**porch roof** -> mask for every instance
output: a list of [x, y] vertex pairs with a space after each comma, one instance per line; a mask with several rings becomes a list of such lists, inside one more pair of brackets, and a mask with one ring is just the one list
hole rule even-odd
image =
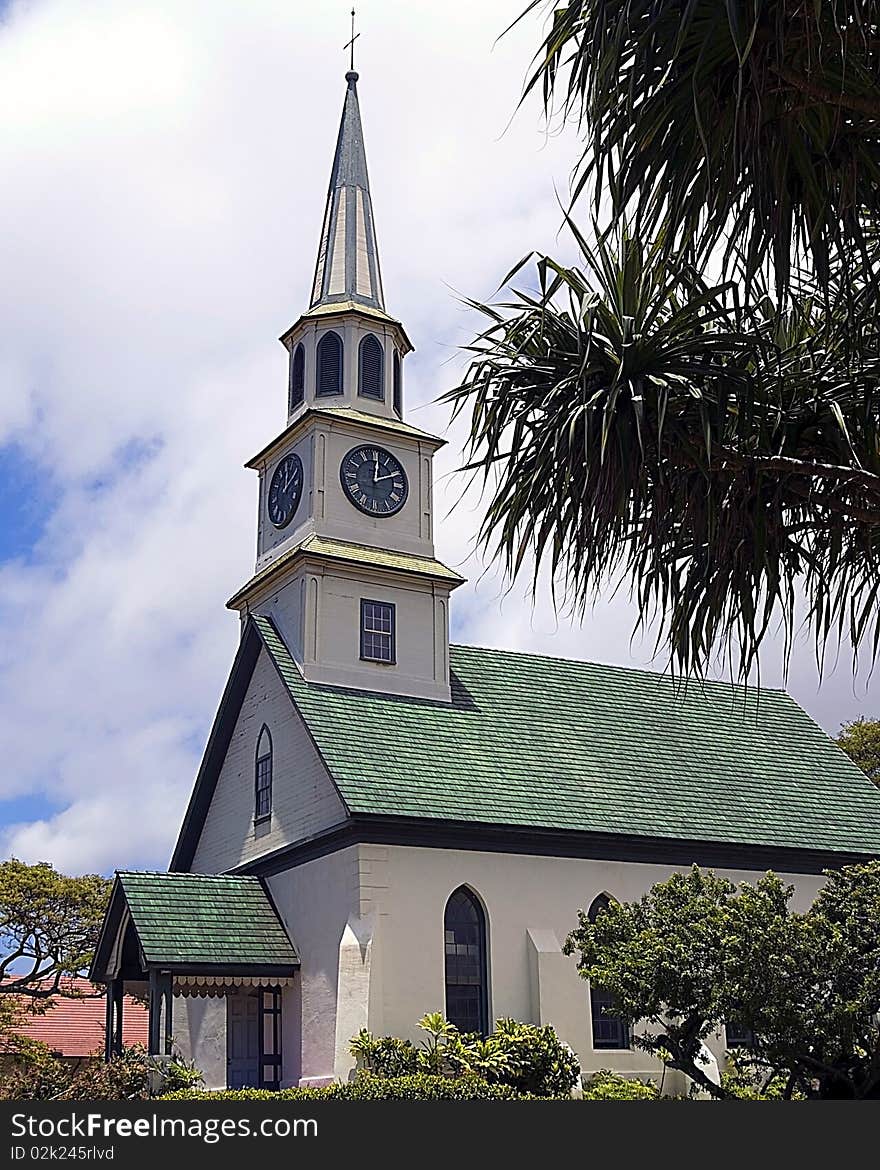
[[241, 972], [262, 970], [291, 973], [300, 961], [263, 883], [257, 877], [161, 872], [118, 871], [92, 969], [92, 978], [107, 979], [117, 933], [129, 918], [137, 937], [142, 964], [147, 968], [161, 968], [181, 971], [215, 973], [227, 969]]

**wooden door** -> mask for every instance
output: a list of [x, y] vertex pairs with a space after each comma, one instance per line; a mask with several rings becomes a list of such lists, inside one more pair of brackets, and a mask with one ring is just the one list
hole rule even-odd
[[259, 1002], [257, 994], [227, 995], [227, 1087], [232, 1089], [244, 1087], [260, 1087], [259, 1067], [260, 1053], [259, 1028]]

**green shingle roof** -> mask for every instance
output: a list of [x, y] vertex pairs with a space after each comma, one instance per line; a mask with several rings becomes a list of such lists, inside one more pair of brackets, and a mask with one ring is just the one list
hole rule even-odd
[[148, 965], [184, 964], [196, 967], [223, 964], [266, 966], [298, 966], [297, 955], [260, 880], [254, 877], [157, 872], [120, 871], [117, 875]]
[[271, 620], [254, 617], [259, 632], [351, 812], [478, 822], [515, 826], [849, 852], [880, 853], [880, 792], [783, 690], [747, 691], [718, 682], [681, 688], [672, 678], [652, 672], [473, 647], [453, 646], [450, 652], [453, 700], [447, 704], [305, 683]]

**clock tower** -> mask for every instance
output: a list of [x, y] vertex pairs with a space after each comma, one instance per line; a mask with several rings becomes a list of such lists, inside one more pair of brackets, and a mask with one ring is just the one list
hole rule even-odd
[[250, 613], [270, 616], [305, 678], [314, 682], [449, 701], [449, 595], [463, 579], [434, 558], [432, 460], [443, 441], [404, 422], [404, 362], [413, 347], [400, 321], [386, 312], [357, 92], [358, 73], [346, 73], [347, 84], [308, 310], [280, 337], [289, 355], [286, 427], [246, 465], [259, 473], [256, 573], [228, 604], [245, 618]]

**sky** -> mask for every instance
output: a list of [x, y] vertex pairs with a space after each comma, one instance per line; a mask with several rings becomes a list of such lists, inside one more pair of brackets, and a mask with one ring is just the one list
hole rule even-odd
[[[0, 0], [0, 492], [0, 855], [50, 861], [68, 872], [166, 866], [236, 645], [239, 621], [224, 602], [254, 571], [257, 478], [242, 465], [286, 423], [286, 355], [276, 338], [305, 310], [345, 83], [349, 3], [279, 0]], [[651, 664], [652, 642], [631, 640], [634, 614], [624, 595], [604, 598], [579, 623], [554, 613], [546, 581], [533, 601], [524, 582], [509, 587], [474, 551], [482, 505], [471, 493], [460, 506], [462, 429], [435, 400], [462, 376], [465, 346], [480, 324], [462, 298], [492, 299], [501, 277], [531, 248], [574, 259], [560, 225], [559, 195], [566, 191], [576, 143], [570, 131], [547, 136], [535, 102], [517, 110], [522, 81], [542, 28], [536, 16], [497, 41], [524, 1], [361, 0], [357, 70], [387, 309], [402, 319], [417, 348], [406, 366], [407, 418], [451, 440], [436, 460], [437, 554], [469, 579], [453, 596], [453, 640], [631, 665]], [[830, 733], [845, 719], [880, 711], [880, 687], [864, 669], [855, 680], [847, 652], [819, 685], [809, 646], [797, 647], [787, 688]], [[764, 655], [764, 683], [780, 683], [778, 647]]]

